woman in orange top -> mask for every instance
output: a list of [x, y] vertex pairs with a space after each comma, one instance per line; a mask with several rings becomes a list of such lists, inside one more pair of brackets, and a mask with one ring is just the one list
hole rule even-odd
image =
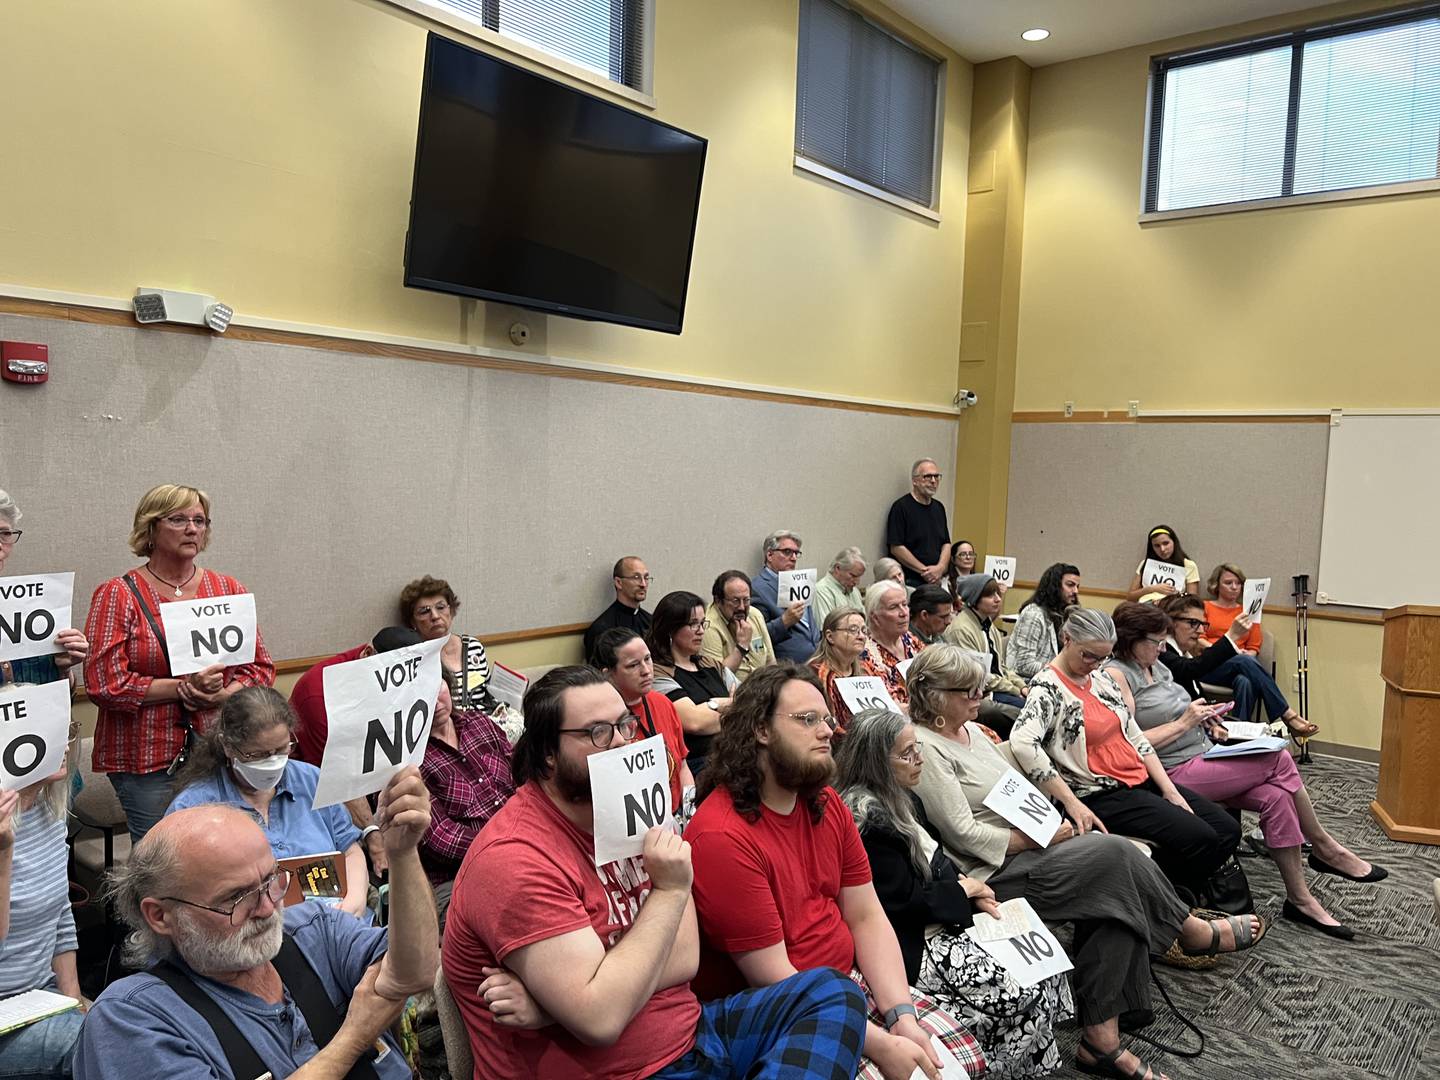
[[[1207, 592], [1213, 599], [1204, 602], [1207, 626], [1201, 635], [1207, 647], [1216, 643], [1229, 629], [1236, 616], [1241, 613], [1241, 598], [1246, 576], [1240, 568], [1232, 563], [1222, 563], [1214, 568], [1207, 582]], [[1235, 651], [1257, 657], [1263, 642], [1263, 630], [1258, 621], [1237, 644]]]
[[867, 640], [865, 616], [860, 610], [849, 607], [841, 607], [830, 611], [823, 623], [821, 637], [815, 653], [808, 662], [821, 681], [826, 703], [837, 722], [834, 734], [837, 738], [843, 735], [851, 719], [851, 713], [836, 685], [836, 679], [866, 675], [859, 658]]

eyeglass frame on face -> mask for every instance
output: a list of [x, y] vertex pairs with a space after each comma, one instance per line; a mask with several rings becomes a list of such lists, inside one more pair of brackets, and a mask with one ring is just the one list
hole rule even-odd
[[[559, 728], [559, 734], [569, 734], [573, 736], [588, 736], [596, 749], [608, 749], [613, 745], [616, 732], [620, 732], [628, 743], [639, 729], [639, 720], [632, 715], [628, 715], [615, 723], [595, 722], [583, 728]], [[597, 734], [603, 730], [609, 734]]]
[[692, 620], [685, 623], [685, 627], [695, 632], [704, 633], [711, 625], [709, 618], [703, 618], [699, 620]]
[[943, 478], [943, 474], [938, 471], [934, 473], [917, 473], [914, 479], [921, 481], [935, 481], [937, 482]]
[[189, 516], [175, 514], [162, 517], [156, 520], [163, 522], [170, 527], [179, 531], [192, 524], [199, 530], [207, 529], [212, 523], [213, 519], [203, 515]]
[[653, 583], [654, 577], [651, 573], [644, 574], [616, 575], [617, 579], [631, 582], [637, 584], [643, 584], [648, 585]]
[[985, 694], [984, 685], [983, 683], [973, 688], [955, 687], [954, 686], [938, 688], [945, 692], [961, 694], [968, 700], [973, 701], [982, 700]]
[[1076, 647], [1083, 661], [1096, 666], [1100, 665], [1112, 658], [1113, 654], [1113, 646], [1111, 653], [1098, 656], [1081, 647], [1077, 643]]
[[845, 633], [850, 635], [855, 638], [863, 640], [866, 636], [866, 630], [863, 622], [858, 626], [853, 627], [845, 626], [836, 626], [826, 633]]
[[416, 619], [427, 617], [433, 613], [442, 616], [450, 612], [452, 609], [448, 601], [442, 599], [434, 604], [415, 608], [413, 612], [412, 617]]
[[905, 764], [913, 766], [923, 763], [923, 750], [920, 744], [916, 743], [903, 753], [890, 755], [893, 759]]
[[1173, 616], [1171, 622], [1180, 622], [1188, 625], [1198, 632], [1201, 632], [1209, 628], [1208, 620], [1197, 619], [1193, 617], [1177, 616]]
[[1147, 635], [1143, 635], [1135, 641], [1135, 645], [1146, 644], [1154, 646], [1157, 648], [1163, 648], [1166, 643], [1166, 639], [1162, 638], [1154, 638]]
[[[257, 887], [241, 894], [235, 900], [229, 909], [219, 908], [172, 896], [165, 896], [157, 898], [163, 901], [175, 902], [225, 916], [232, 927], [239, 927], [259, 905], [259, 898], [262, 893], [266, 894], [273, 905], [278, 907], [288, 889], [292, 873], [289, 869], [277, 866]], [[236, 922], [235, 913], [253, 897], [253, 901], [240, 922]], [[275, 886], [283, 882], [277, 890]]]
[[799, 546], [793, 549], [778, 547], [774, 549], [774, 553], [789, 559], [796, 560], [803, 554], [803, 550]]
[[299, 746], [298, 741], [292, 736], [284, 749], [272, 749], [261, 752], [253, 752], [245, 755], [237, 750], [233, 750], [233, 760], [249, 764], [264, 760], [282, 753], [292, 758]]
[[23, 530], [4, 528], [0, 528], [0, 544], [4, 544], [8, 546], [12, 546], [17, 543], [23, 534]]
[[832, 733], [838, 728], [838, 721], [833, 715], [817, 713], [811, 709], [804, 712], [782, 714], [789, 718], [799, 721], [807, 731], [814, 731], [817, 724], [824, 722]]

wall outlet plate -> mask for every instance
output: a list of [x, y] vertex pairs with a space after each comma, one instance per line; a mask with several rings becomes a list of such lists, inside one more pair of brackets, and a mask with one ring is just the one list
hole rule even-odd
[[1074, 401], [1066, 401], [1064, 404], [1064, 417], [1073, 417], [1075, 410], [1075, 405]]
[[1139, 400], [1130, 400], [1128, 403], [1128, 415], [1133, 418], [1138, 417], [1140, 404]]

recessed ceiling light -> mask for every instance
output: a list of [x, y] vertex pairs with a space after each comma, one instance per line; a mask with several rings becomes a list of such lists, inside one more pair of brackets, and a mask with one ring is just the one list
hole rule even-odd
[[1045, 40], [1051, 35], [1049, 30], [1042, 28], [1035, 28], [1024, 31], [1021, 35], [1022, 39], [1033, 42]]

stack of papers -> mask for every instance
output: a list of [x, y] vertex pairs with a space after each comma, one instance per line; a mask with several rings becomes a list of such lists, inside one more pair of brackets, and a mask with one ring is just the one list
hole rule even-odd
[[0, 999], [0, 1034], [4, 1034], [40, 1020], [78, 1007], [80, 1003], [77, 999], [48, 991], [37, 989]]
[[1277, 737], [1266, 736], [1239, 743], [1215, 746], [1204, 754], [1204, 759], [1215, 759], [1275, 752], [1287, 748], [1287, 739]]

